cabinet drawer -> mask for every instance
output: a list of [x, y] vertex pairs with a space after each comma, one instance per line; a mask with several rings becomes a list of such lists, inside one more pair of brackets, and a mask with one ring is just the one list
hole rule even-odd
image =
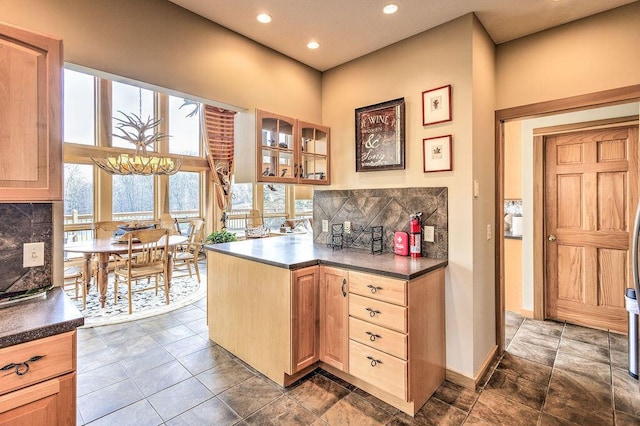
[[371, 347], [392, 355], [405, 360], [407, 359], [407, 335], [400, 333], [354, 318], [349, 318], [349, 338]]
[[[75, 331], [74, 331], [0, 349], [0, 368], [8, 367], [5, 371], [0, 371], [0, 395], [5, 393], [75, 370]], [[20, 374], [16, 374], [16, 366], [10, 367], [9, 364], [16, 364]], [[32, 361], [28, 360], [42, 355], [42, 358]]]
[[349, 298], [349, 315], [363, 320], [367, 322], [389, 328], [404, 333], [407, 331], [407, 308], [383, 302], [369, 298], [351, 294]]
[[349, 344], [349, 373], [354, 376], [367, 382], [401, 399], [406, 401], [407, 397], [407, 362], [361, 344], [350, 339]]
[[379, 300], [404, 306], [407, 306], [406, 281], [365, 273], [349, 271], [349, 292], [373, 298]]

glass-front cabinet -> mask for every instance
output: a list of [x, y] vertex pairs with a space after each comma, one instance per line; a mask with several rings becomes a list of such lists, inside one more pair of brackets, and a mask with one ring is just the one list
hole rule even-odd
[[311, 124], [287, 117], [263, 111], [258, 110], [256, 115], [257, 129], [258, 154], [257, 165], [257, 182], [321, 184], [329, 184], [329, 155], [330, 131], [328, 127]]

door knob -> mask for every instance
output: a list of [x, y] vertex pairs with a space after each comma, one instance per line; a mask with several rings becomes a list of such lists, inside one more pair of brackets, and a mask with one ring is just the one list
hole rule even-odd
[[549, 235], [548, 238], [548, 240], [552, 242], [557, 240], [557, 237], [554, 235]]

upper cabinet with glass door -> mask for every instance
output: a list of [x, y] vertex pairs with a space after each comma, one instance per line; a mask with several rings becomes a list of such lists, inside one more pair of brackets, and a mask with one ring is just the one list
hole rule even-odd
[[258, 110], [256, 115], [257, 129], [257, 182], [321, 184], [329, 184], [329, 128], [302, 122], [295, 119]]

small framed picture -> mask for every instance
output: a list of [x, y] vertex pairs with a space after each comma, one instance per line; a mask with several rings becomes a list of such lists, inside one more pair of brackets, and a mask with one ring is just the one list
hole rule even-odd
[[451, 85], [445, 86], [425, 91], [422, 94], [423, 120], [423, 126], [450, 121], [452, 120], [451, 97]]
[[450, 135], [436, 137], [423, 139], [423, 161], [424, 173], [429, 172], [452, 171], [452, 136]]

